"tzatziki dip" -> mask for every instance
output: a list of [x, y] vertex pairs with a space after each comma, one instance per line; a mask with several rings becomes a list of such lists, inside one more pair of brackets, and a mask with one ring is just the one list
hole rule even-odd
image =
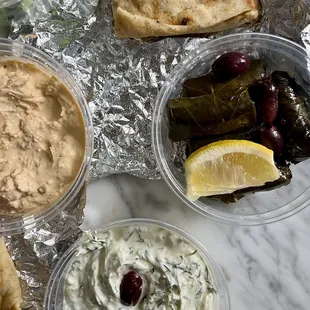
[[86, 233], [84, 240], [74, 256], [65, 280], [64, 293], [64, 310], [97, 310], [101, 309], [110, 310], [134, 309], [149, 310], [214, 310], [216, 290], [213, 285], [213, 280], [209, 268], [197, 249], [190, 243], [178, 234], [164, 228], [148, 225], [133, 225], [115, 228], [102, 232]]

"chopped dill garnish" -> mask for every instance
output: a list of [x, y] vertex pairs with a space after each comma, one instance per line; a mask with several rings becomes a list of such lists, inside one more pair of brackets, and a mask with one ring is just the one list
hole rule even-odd
[[160, 307], [163, 303], [162, 299], [157, 305], [157, 307]]
[[[136, 232], [137, 232], [139, 239], [139, 240], [137, 240], [137, 242], [144, 242], [146, 240], [142, 239], [142, 238], [139, 232], [139, 230], [136, 229]], [[142, 231], [140, 230], [140, 231]]]
[[200, 289], [196, 294], [196, 298], [195, 296], [196, 299], [200, 297], [202, 294], [202, 288], [200, 288]]
[[171, 271], [165, 264], [164, 266], [170, 273]]
[[134, 231], [133, 231], [128, 235], [127, 239], [124, 240], [127, 241], [131, 238], [132, 234], [133, 236]]
[[197, 249], [192, 253], [187, 255], [190, 256], [191, 256], [197, 253]]

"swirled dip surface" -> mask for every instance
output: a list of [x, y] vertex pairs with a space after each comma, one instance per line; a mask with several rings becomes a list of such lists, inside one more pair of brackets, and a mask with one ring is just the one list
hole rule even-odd
[[75, 179], [82, 164], [85, 150], [85, 130], [81, 112], [75, 100], [67, 88], [57, 79], [32, 64], [9, 59], [0, 61], [0, 213], [25, 213], [33, 209], [48, 207], [61, 197], [69, 188]]
[[[208, 267], [197, 250], [188, 242], [178, 235], [166, 229], [150, 226], [129, 226], [125, 227], [112, 229], [104, 233], [89, 234], [74, 258], [65, 281], [65, 301], [64, 309], [69, 310], [101, 309], [112, 310], [129, 309], [158, 310], [188, 310], [192, 309], [206, 310], [213, 309], [214, 297], [214, 290], [212, 284], [212, 280]], [[132, 269], [143, 278], [143, 288], [141, 298], [135, 307], [127, 307], [122, 304], [120, 298], [120, 286], [123, 276]]]

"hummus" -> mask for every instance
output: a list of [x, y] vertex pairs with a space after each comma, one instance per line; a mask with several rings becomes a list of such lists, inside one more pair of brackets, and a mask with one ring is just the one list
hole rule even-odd
[[56, 77], [51, 75], [32, 64], [10, 59], [0, 60], [0, 195], [0, 214], [16, 213], [22, 214], [34, 209], [47, 207], [59, 200], [70, 187], [78, 174], [84, 158], [86, 134], [81, 110], [70, 92]]
[[180, 236], [166, 229], [150, 226], [126, 226], [128, 227], [115, 228], [103, 233], [89, 233], [73, 258], [72, 262], [65, 280], [64, 296], [65, 300], [63, 308], [67, 310], [124, 310], [129, 308], [123, 305], [120, 299], [120, 285], [124, 275], [133, 270], [142, 277], [143, 281], [142, 293], [137, 304], [129, 309], [154, 310], [187, 310], [191, 309], [208, 310], [213, 310], [215, 301], [215, 290], [212, 283], [213, 282], [209, 268], [197, 249]]

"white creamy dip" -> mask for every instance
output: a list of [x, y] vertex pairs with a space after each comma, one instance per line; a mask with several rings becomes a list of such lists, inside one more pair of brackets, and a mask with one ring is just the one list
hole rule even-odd
[[[64, 309], [69, 310], [103, 309], [108, 310], [134, 309], [149, 310], [214, 310], [214, 289], [212, 283], [212, 278], [208, 267], [196, 248], [180, 236], [168, 230], [153, 226], [126, 226], [128, 227], [115, 228], [103, 233], [88, 234], [85, 241], [74, 257], [65, 281], [65, 294]], [[129, 307], [122, 304], [120, 298], [120, 286], [123, 276], [131, 270], [136, 272], [143, 278], [143, 288], [140, 300], [135, 307]]]

